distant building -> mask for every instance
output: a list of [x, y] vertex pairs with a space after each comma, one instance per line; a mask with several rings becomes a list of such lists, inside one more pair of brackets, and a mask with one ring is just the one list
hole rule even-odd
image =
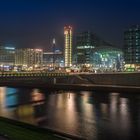
[[136, 68], [140, 66], [140, 26], [138, 25], [136, 25], [129, 28], [129, 29], [124, 32], [124, 57], [125, 63], [126, 65], [124, 66], [128, 67], [132, 67]]
[[83, 33], [79, 33], [76, 38], [76, 50], [77, 60], [77, 64], [90, 64], [92, 63], [91, 60], [90, 56], [92, 52], [93, 53], [95, 47], [94, 36], [91, 32], [81, 32]]
[[78, 34], [76, 38], [76, 58], [77, 62], [76, 64], [80, 66], [85, 65], [96, 68], [111, 69], [120, 69], [122, 61], [122, 52], [121, 50], [116, 48], [112, 45], [110, 43], [106, 42], [98, 37], [96, 35], [89, 31], [85, 32], [83, 32]]
[[14, 65], [15, 61], [15, 48], [13, 47], [4, 46], [0, 46], [0, 70], [3, 70], [10, 69], [10, 67]]
[[37, 49], [26, 48], [22, 49], [17, 49], [15, 55], [15, 65], [19, 66], [34, 67], [38, 67], [42, 66], [43, 62], [43, 50], [41, 49]]
[[44, 52], [43, 55], [43, 66], [52, 67], [53, 67], [53, 62], [55, 67], [59, 67], [64, 66], [63, 53], [61, 51], [57, 50], [54, 51], [56, 52]]
[[64, 27], [64, 57], [65, 67], [70, 67], [72, 64], [72, 27], [71, 26], [68, 26]]
[[121, 49], [116, 48], [112, 46], [101, 46], [97, 48], [96, 47], [93, 54], [92, 55], [92, 60], [94, 67], [102, 69], [111, 70], [117, 71], [118, 70], [123, 70], [123, 53]]

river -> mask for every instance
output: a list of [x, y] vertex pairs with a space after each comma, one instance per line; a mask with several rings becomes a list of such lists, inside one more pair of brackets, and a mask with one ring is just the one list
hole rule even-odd
[[50, 91], [46, 89], [17, 88], [7, 87], [0, 87], [0, 116], [2, 116], [20, 121], [25, 122], [43, 127], [54, 129], [61, 132], [69, 133], [69, 134], [81, 136], [89, 140], [123, 140], [140, 139], [140, 94], [136, 94], [130, 93], [132, 94], [122, 93], [106, 93], [86, 91], [66, 91], [62, 90], [56, 91]]

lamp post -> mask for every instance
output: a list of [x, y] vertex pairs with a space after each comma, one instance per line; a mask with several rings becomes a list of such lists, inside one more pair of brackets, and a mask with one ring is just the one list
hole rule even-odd
[[55, 38], [53, 38], [53, 70], [55, 70], [55, 47], [56, 43]]

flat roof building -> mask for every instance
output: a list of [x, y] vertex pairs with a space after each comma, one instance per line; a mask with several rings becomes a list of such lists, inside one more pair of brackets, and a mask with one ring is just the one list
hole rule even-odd
[[0, 47], [0, 65], [14, 65], [15, 61], [15, 47], [1, 46]]
[[20, 66], [24, 65], [28, 67], [31, 67], [29, 66], [34, 67], [41, 66], [43, 63], [43, 50], [41, 49], [37, 49], [26, 48], [22, 49], [17, 49], [15, 55], [15, 65], [22, 65]]

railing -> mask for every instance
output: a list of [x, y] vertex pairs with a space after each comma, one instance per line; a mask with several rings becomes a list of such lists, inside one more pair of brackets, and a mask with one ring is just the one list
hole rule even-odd
[[63, 76], [61, 77], [65, 76], [69, 76], [69, 73], [56, 73], [52, 72], [54, 73], [51, 72], [49, 73], [50, 72], [46, 73], [38, 73], [32, 72], [34, 73], [28, 72], [30, 73], [24, 72], [15, 72], [17, 73], [13, 72], [2, 72], [4, 73], [0, 73], [0, 77], [59, 77]]

